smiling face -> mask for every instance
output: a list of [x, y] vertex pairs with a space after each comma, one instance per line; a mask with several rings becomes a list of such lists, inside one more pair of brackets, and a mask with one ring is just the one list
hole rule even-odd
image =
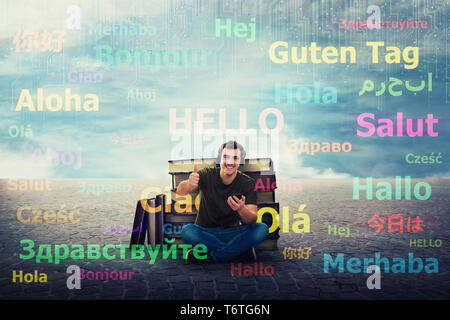
[[241, 159], [241, 151], [238, 149], [231, 149], [225, 148], [222, 153], [221, 162], [221, 167], [225, 175], [231, 176], [232, 175], [236, 173], [239, 167]]

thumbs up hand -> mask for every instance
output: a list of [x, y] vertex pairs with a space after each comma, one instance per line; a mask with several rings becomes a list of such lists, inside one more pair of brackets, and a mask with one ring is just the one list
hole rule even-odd
[[197, 165], [194, 165], [194, 171], [189, 175], [189, 179], [188, 179], [190, 187], [196, 189], [198, 186], [199, 181], [199, 177]]

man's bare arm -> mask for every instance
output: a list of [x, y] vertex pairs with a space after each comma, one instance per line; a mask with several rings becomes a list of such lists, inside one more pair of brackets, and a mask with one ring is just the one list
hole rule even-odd
[[189, 193], [196, 191], [198, 189], [199, 177], [197, 165], [194, 165], [194, 171], [190, 174], [188, 179], [181, 182], [178, 186], [176, 192], [179, 195], [184, 196]]

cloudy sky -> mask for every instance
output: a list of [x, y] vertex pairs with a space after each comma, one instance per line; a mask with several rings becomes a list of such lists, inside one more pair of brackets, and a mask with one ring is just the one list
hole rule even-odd
[[[226, 129], [239, 129], [242, 123], [255, 133], [252, 139], [238, 136], [252, 157], [273, 157], [279, 176], [300, 178], [361, 177], [391, 177], [400, 176], [449, 178], [449, 106], [448, 27], [449, 7], [446, 1], [346, 1], [163, 1], [133, 0], [100, 1], [52, 0], [42, 1], [2, 0], [0, 14], [0, 153], [0, 178], [166, 178], [169, 159], [211, 157], [226, 137], [218, 135], [220, 117], [224, 121]], [[356, 134], [358, 117], [361, 113], [374, 113], [376, 121], [382, 117], [396, 120], [397, 112], [402, 112], [404, 118], [425, 119], [429, 113], [440, 121], [433, 126], [438, 137], [427, 136], [425, 123], [423, 137], [361, 137]], [[277, 64], [269, 58], [269, 47], [276, 41], [288, 42], [289, 46], [308, 47], [314, 42], [321, 47], [356, 47], [356, 63], [295, 63]], [[356, 30], [339, 28], [340, 19], [365, 20], [372, 14], [365, 12], [370, 4], [379, 6], [382, 20], [427, 20], [428, 28]], [[127, 53], [133, 60], [135, 50], [152, 50], [151, 61], [158, 54], [166, 55], [172, 49], [182, 54], [206, 53], [205, 65], [146, 65], [126, 64]], [[383, 60], [387, 50], [380, 48], [380, 63], [371, 63], [371, 49], [365, 45], [367, 41], [382, 41], [403, 51], [404, 47], [419, 47], [418, 67], [406, 70], [404, 62], [388, 64]], [[17, 51], [14, 38], [25, 31], [56, 34], [59, 29], [67, 31], [61, 52], [43, 51], [35, 47], [28, 53], [23, 47]], [[45, 106], [46, 96], [60, 95], [64, 105], [66, 88], [80, 95], [82, 105], [86, 94], [96, 94], [99, 100], [99, 111], [48, 111]], [[302, 143], [351, 142], [351, 152], [320, 152], [310, 155], [291, 151], [293, 138]], [[195, 128], [202, 111], [210, 122], [204, 123], [204, 132], [198, 136], [182, 134], [183, 123], [178, 123], [176, 135], [170, 133], [170, 111], [173, 107], [178, 118], [192, 112], [191, 127]], [[265, 148], [260, 118], [266, 109], [278, 112], [281, 129], [277, 136], [264, 138], [276, 140], [273, 148]], [[233, 34], [216, 36], [216, 18], [224, 25], [229, 18], [233, 29], [236, 23], [245, 23], [250, 30], [253, 17], [255, 22], [256, 41]], [[36, 109], [38, 102], [38, 87], [43, 89], [44, 111], [32, 111], [27, 107], [15, 110], [23, 89], [28, 90]], [[405, 158], [410, 153], [417, 155], [442, 155], [442, 164], [408, 164]], [[109, 34], [109, 28], [114, 25], [126, 28], [137, 26], [151, 34], [142, 35]], [[432, 73], [432, 88], [413, 93], [405, 88], [406, 80], [416, 87], [423, 80], [428, 84], [428, 73]], [[393, 96], [388, 92], [389, 78], [401, 79], [402, 96]], [[285, 93], [277, 102], [276, 86], [292, 86], [293, 102], [287, 102]], [[68, 76], [71, 71], [72, 80], [83, 74], [97, 74], [99, 82], [70, 82]], [[115, 59], [112, 64], [96, 56], [99, 48], [109, 48]], [[372, 81], [376, 89], [361, 96], [357, 95], [366, 80]], [[337, 103], [323, 103], [323, 96], [335, 89]], [[266, 119], [268, 129], [274, 129], [276, 122], [275, 112], [270, 112]], [[75, 9], [71, 5], [80, 7], [80, 29], [76, 29]], [[374, 93], [384, 84], [387, 90], [378, 96]], [[28, 127], [32, 129], [32, 137], [21, 133]], [[144, 94], [142, 100], [133, 96], [137, 90]], [[58, 154], [58, 160], [52, 160], [50, 153]], [[296, 88], [304, 88], [299, 90], [299, 103], [296, 99]], [[312, 97], [310, 102], [305, 102], [309, 91]]]

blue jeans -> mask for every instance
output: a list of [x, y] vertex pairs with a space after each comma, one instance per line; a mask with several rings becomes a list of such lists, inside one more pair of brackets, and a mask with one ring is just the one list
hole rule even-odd
[[188, 224], [183, 227], [181, 234], [182, 239], [185, 243], [194, 245], [198, 244], [202, 244], [206, 245], [208, 252], [215, 262], [227, 262], [246, 251], [250, 248], [257, 245], [262, 242], [267, 238], [269, 229], [265, 223], [255, 223], [253, 224], [227, 228], [219, 227], [208, 228], [193, 224]]

